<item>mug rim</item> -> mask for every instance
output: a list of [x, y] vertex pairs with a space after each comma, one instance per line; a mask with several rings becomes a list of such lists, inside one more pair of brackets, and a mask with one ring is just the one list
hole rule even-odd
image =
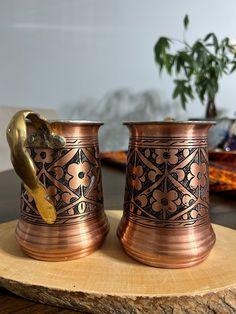
[[104, 123], [100, 121], [83, 120], [69, 119], [48, 119], [48, 122], [51, 123], [64, 123], [62, 124], [70, 123], [84, 125], [103, 125]]
[[121, 124], [126, 125], [148, 125], [146, 124], [153, 125], [164, 125], [173, 124], [171, 125], [179, 124], [192, 125], [190, 124], [197, 125], [215, 125], [216, 123], [216, 121], [212, 120], [191, 120], [187, 120], [185, 121], [125, 121]]

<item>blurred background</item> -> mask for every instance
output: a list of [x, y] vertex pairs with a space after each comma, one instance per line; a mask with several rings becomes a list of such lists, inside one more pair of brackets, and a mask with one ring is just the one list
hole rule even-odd
[[[190, 43], [210, 32], [215, 32], [220, 39], [226, 36], [236, 40], [235, 14], [236, 4], [234, 0], [223, 1], [183, 0], [179, 1], [141, 0], [22, 0], [0, 0], [0, 106], [7, 108], [25, 108], [46, 109], [45, 114], [51, 117], [55, 114], [58, 118], [100, 120], [106, 123], [101, 132], [101, 150], [125, 149], [127, 145], [127, 131], [121, 125], [122, 120], [160, 120], [167, 116], [172, 116], [178, 119], [203, 118], [205, 114], [205, 107], [197, 99], [187, 106], [186, 113], [181, 107], [178, 101], [172, 99], [173, 80], [164, 73], [160, 76], [154, 60], [153, 48], [159, 36], [164, 36], [181, 39], [183, 34], [183, 16], [189, 14], [190, 24], [187, 35]], [[234, 118], [236, 104], [236, 94], [235, 87], [236, 73], [222, 79], [216, 103], [220, 117]], [[4, 126], [9, 117], [0, 112]]]

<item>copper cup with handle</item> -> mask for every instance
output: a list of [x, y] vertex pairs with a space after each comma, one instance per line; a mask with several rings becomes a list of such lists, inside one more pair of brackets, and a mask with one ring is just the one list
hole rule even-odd
[[215, 123], [208, 121], [187, 121], [183, 122], [165, 121], [161, 122], [129, 122], [125, 123], [130, 132], [130, 138], [127, 164], [125, 198], [123, 215], [117, 231], [118, 236], [125, 251], [132, 257], [146, 264], [158, 267], [169, 268], [179, 268], [192, 266], [201, 262], [207, 257], [215, 242], [215, 235], [209, 220], [209, 190], [208, 167], [208, 129]]
[[7, 137], [11, 152], [11, 160], [16, 172], [22, 180], [21, 203], [21, 215], [15, 231], [16, 239], [23, 251], [32, 258], [49, 261], [58, 261], [74, 259], [88, 255], [101, 246], [109, 230], [108, 220], [104, 212], [100, 162], [99, 158], [98, 137], [98, 130], [102, 123], [85, 121], [49, 121], [32, 111], [26, 110], [15, 113], [7, 128]]

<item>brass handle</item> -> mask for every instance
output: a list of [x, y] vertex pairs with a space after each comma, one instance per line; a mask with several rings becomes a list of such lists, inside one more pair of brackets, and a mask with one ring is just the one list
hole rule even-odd
[[62, 147], [66, 144], [64, 138], [53, 133], [50, 126], [49, 122], [38, 114], [31, 111], [18, 111], [13, 117], [9, 123], [6, 133], [11, 152], [11, 161], [16, 172], [22, 180], [27, 192], [31, 194], [35, 201], [36, 206], [43, 220], [49, 224], [53, 224], [56, 219], [56, 211], [52, 201], [49, 196], [45, 188], [39, 180], [36, 174], [36, 168], [26, 148], [27, 142], [27, 136], [26, 119], [29, 119], [33, 124], [37, 132], [41, 132], [46, 146], [52, 148], [57, 148]]

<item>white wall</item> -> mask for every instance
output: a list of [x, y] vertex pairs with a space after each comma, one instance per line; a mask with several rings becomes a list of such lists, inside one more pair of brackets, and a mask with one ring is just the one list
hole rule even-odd
[[[153, 47], [158, 37], [162, 35], [182, 38], [182, 19], [187, 12], [190, 17], [189, 39], [194, 40], [212, 31], [221, 37], [226, 36], [236, 39], [236, 1], [188, 0], [171, 1], [149, 0], [0, 0], [0, 105], [53, 107], [65, 111], [70, 110], [68, 106], [74, 106], [82, 100], [89, 97], [100, 99], [109, 91], [125, 87], [129, 88], [135, 92], [157, 88], [164, 102], [171, 102], [172, 86], [171, 78], [165, 76], [161, 80], [154, 62]], [[236, 76], [235, 74], [222, 81], [221, 89], [217, 99], [218, 108], [224, 110], [227, 115], [232, 116], [236, 108]], [[204, 109], [197, 101], [189, 108], [188, 113], [190, 117], [203, 115]]]

